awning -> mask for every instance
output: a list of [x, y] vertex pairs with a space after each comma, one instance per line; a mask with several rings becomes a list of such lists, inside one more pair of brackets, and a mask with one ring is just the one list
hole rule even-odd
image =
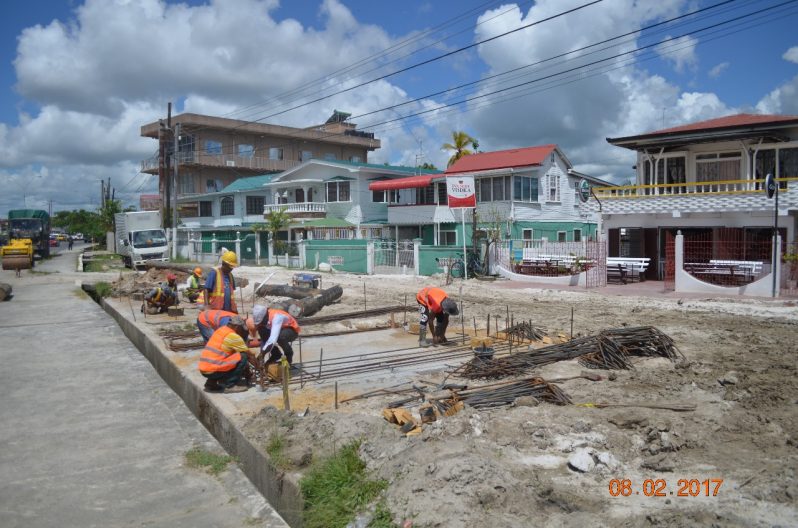
[[369, 190], [376, 191], [394, 190], [403, 189], [424, 187], [429, 186], [435, 177], [441, 177], [441, 175], [420, 175], [410, 177], [393, 179], [382, 181], [374, 181], [369, 184]]

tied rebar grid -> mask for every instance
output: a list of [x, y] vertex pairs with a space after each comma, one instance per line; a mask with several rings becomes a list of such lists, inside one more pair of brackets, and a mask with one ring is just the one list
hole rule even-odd
[[470, 379], [496, 379], [520, 374], [533, 369], [556, 362], [579, 358], [582, 365], [591, 368], [616, 369], [629, 369], [634, 367], [630, 361], [630, 356], [651, 357], [665, 357], [673, 361], [683, 356], [671, 339], [665, 334], [653, 327], [636, 327], [606, 330], [597, 335], [574, 339], [568, 342], [520, 352], [496, 359], [489, 359], [477, 357], [458, 368], [451, 374]]

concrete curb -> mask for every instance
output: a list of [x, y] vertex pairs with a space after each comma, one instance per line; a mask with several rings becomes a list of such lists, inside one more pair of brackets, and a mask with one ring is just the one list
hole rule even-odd
[[99, 303], [105, 311], [115, 319], [125, 335], [148, 360], [166, 383], [184, 402], [189, 409], [228, 452], [232, 456], [237, 457], [240, 468], [266, 499], [291, 527], [301, 527], [303, 503], [301, 493], [296, 483], [286, 478], [284, 473], [276, 469], [265, 452], [247, 439], [225, 411], [204, 392], [202, 388], [186, 377], [182, 371], [168, 358], [155, 340], [160, 338], [146, 331], [129, 320], [112, 305], [103, 300]]

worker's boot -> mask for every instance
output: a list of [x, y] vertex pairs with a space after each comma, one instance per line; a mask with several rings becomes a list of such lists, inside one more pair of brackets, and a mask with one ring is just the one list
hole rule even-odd
[[426, 335], [427, 329], [425, 326], [420, 326], [419, 331], [419, 347], [428, 347], [430, 346], [430, 342], [426, 339]]

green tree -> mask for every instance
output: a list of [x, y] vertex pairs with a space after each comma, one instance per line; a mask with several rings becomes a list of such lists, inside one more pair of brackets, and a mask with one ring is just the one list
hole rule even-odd
[[277, 239], [277, 235], [279, 231], [286, 229], [291, 222], [292, 218], [287, 212], [287, 207], [283, 207], [278, 210], [273, 210], [268, 214], [266, 215], [265, 230], [271, 234], [274, 245], [274, 249], [277, 254], [282, 253], [284, 245], [282, 241]]
[[438, 170], [436, 166], [435, 165], [431, 163], [426, 162], [421, 165], [417, 168], [428, 170]]
[[[444, 143], [441, 148], [448, 151], [454, 151], [447, 164], [447, 168], [451, 166], [460, 159], [465, 156], [472, 154], [478, 148], [479, 144], [477, 140], [466, 133], [462, 131], [452, 131], [452, 143]], [[470, 150], [467, 148], [470, 144], [474, 150]]]

